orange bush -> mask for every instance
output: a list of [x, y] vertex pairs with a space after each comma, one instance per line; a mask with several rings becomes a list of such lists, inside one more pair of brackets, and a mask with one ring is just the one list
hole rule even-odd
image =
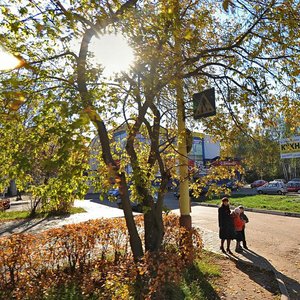
[[[129, 246], [129, 239], [124, 219], [120, 218], [112, 219], [100, 219], [72, 225], [67, 225], [58, 229], [52, 229], [36, 235], [24, 234], [14, 234], [10, 236], [0, 238], [0, 299], [44, 299], [49, 291], [54, 290], [59, 286], [65, 286], [76, 283], [82, 295], [86, 295], [87, 300], [90, 295], [98, 295], [99, 299], [125, 299], [139, 291], [144, 299], [159, 298], [162, 292], [161, 288], [165, 283], [178, 282], [181, 272], [195, 257], [201, 248], [201, 239], [199, 233], [194, 229], [188, 232], [179, 227], [178, 217], [172, 215], [164, 216], [165, 236], [160, 252], [155, 253], [146, 253], [143, 259], [138, 263], [134, 263]], [[142, 232], [143, 217], [139, 216], [135, 219], [140, 232]]]

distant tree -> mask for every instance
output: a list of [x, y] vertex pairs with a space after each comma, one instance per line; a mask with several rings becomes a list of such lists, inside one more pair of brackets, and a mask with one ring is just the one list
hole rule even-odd
[[279, 142], [278, 138], [276, 139], [266, 131], [262, 132], [258, 130], [253, 130], [253, 133], [249, 128], [249, 132], [243, 134], [242, 132], [234, 137], [234, 143], [224, 143], [224, 152], [226, 156], [238, 158], [241, 161], [245, 171], [246, 180], [250, 182], [259, 178], [269, 180], [276, 178], [280, 178], [283, 176], [283, 172], [281, 163]]

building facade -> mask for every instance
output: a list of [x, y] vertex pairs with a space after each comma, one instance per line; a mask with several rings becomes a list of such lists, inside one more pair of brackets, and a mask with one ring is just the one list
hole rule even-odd
[[[201, 168], [206, 167], [207, 163], [212, 161], [216, 158], [220, 156], [220, 142], [214, 141], [212, 137], [208, 136], [195, 132], [192, 133], [193, 139], [191, 150], [188, 154], [189, 162], [189, 167]], [[113, 136], [114, 141], [118, 142], [122, 149], [125, 149], [127, 133], [125, 129], [121, 129], [114, 131]], [[97, 135], [92, 141], [90, 146], [92, 152], [97, 152], [97, 148], [101, 146]], [[143, 134], [138, 134], [137, 138], [140, 142], [149, 143], [149, 140], [142, 135]], [[92, 171], [98, 167], [93, 159], [90, 163]]]

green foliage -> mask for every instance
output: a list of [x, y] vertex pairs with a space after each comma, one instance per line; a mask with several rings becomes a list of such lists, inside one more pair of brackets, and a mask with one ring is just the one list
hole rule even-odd
[[282, 162], [280, 158], [280, 153], [279, 138], [280, 134], [277, 129], [267, 128], [262, 129], [258, 128], [252, 130], [249, 128], [246, 134], [242, 133], [236, 134], [234, 129], [227, 134], [235, 137], [235, 143], [231, 143], [229, 138], [228, 143], [224, 143], [224, 155], [230, 157], [234, 157], [239, 159], [245, 169], [245, 179], [247, 182], [251, 182], [260, 178], [267, 180], [271, 180], [275, 178], [283, 178]]
[[[165, 190], [164, 184], [171, 175], [176, 174], [177, 150], [172, 144], [177, 125], [176, 106], [176, 84], [182, 79], [184, 90], [185, 114], [189, 127], [193, 130], [199, 126], [188, 117], [192, 115], [192, 94], [214, 85], [217, 91], [218, 111], [216, 116], [201, 120], [201, 128], [224, 141], [234, 142], [235, 138], [230, 129], [247, 130], [249, 123], [276, 127], [276, 120], [280, 117], [287, 123], [291, 133], [296, 132], [299, 125], [299, 34], [298, 25], [300, 5], [297, 0], [256, 2], [245, 0], [238, 4], [234, 1], [164, 1], [158, 4], [151, 1], [111, 1], [99, 4], [92, 0], [72, 1], [69, 6], [60, 2], [7, 0], [0, 12], [1, 24], [0, 37], [8, 51], [17, 54], [23, 61], [23, 67], [14, 71], [0, 73], [2, 87], [0, 94], [0, 164], [1, 188], [5, 187], [10, 179], [17, 179], [18, 188], [29, 189], [45, 209], [66, 210], [76, 196], [81, 196], [87, 189], [83, 175], [90, 155], [84, 150], [88, 143], [85, 137], [90, 135], [90, 124], [94, 125], [101, 142], [101, 160], [97, 171], [92, 180], [103, 179], [97, 185], [97, 189], [108, 189], [110, 178], [120, 178], [128, 160], [133, 169], [133, 193], [138, 200], [149, 206], [152, 192], [150, 182], [158, 170], [162, 176], [162, 187], [159, 191], [162, 197]], [[136, 54], [136, 63], [127, 74], [119, 74], [112, 85], [103, 79], [101, 66], [96, 65], [90, 45], [95, 35], [116, 31], [126, 34]], [[115, 128], [120, 116], [127, 125], [129, 134], [125, 142], [126, 148], [120, 159], [116, 154], [108, 133], [110, 128]], [[138, 145], [139, 135], [146, 132], [151, 144]], [[160, 128], [166, 124], [167, 143], [161, 144]], [[152, 224], [162, 216], [161, 205], [157, 205]], [[116, 164], [116, 160], [125, 158], [126, 163]]]

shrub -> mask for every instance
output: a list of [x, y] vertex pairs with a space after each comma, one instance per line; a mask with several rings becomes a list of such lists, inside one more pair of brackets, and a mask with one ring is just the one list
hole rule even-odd
[[[194, 229], [188, 232], [179, 227], [178, 217], [171, 215], [164, 216], [165, 234], [164, 241], [159, 252], [147, 253], [139, 262], [135, 263], [131, 254], [129, 244], [129, 239], [124, 219], [120, 218], [113, 219], [100, 219], [72, 225], [67, 225], [58, 229], [52, 229], [36, 235], [24, 234], [14, 234], [10, 236], [0, 238], [0, 246], [2, 250], [0, 254], [0, 299], [54, 299], [58, 293], [77, 293], [78, 299], [127, 299], [135, 295], [140, 295], [145, 299], [163, 299], [163, 285], [179, 282], [183, 269], [190, 265], [198, 255], [202, 245], [199, 233]], [[139, 216], [135, 221], [142, 232], [143, 217]], [[63, 287], [62, 291], [59, 287]]]

